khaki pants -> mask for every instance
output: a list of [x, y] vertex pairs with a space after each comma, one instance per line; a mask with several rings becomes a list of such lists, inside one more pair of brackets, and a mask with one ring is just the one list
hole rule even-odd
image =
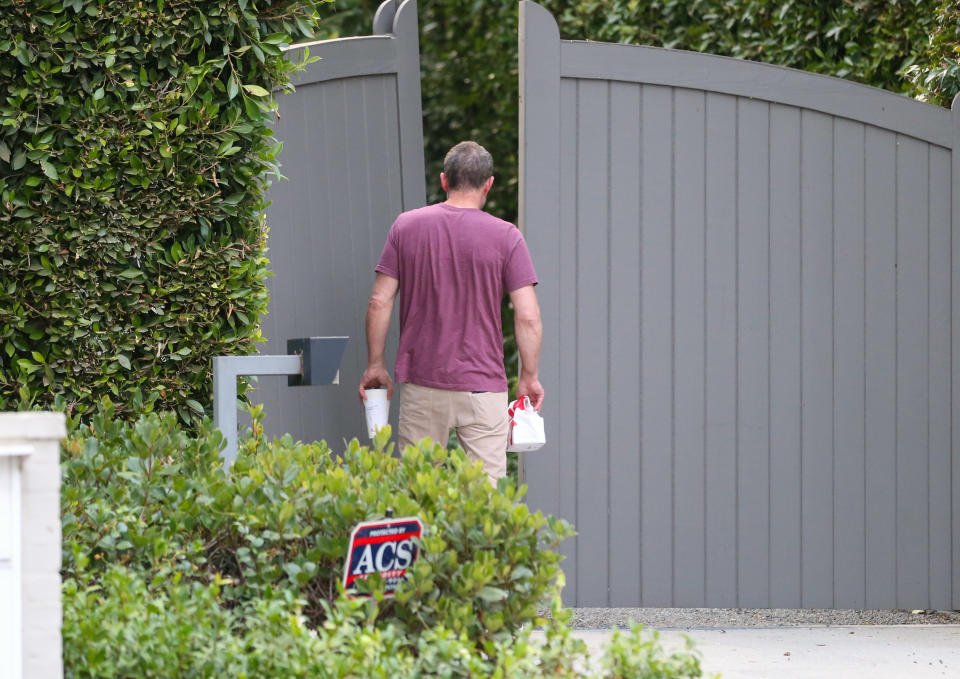
[[399, 429], [398, 439], [401, 450], [408, 445], [414, 445], [421, 439], [428, 436], [435, 442], [445, 446], [451, 429], [456, 429], [458, 439], [471, 460], [480, 460], [492, 484], [506, 475], [506, 452], [509, 420], [507, 412], [507, 392], [487, 392], [477, 393], [438, 389], [405, 383], [400, 394]]

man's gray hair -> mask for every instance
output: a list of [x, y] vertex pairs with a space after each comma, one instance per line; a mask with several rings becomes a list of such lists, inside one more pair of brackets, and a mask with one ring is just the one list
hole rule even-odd
[[477, 189], [482, 188], [487, 179], [493, 175], [493, 162], [491, 154], [483, 147], [474, 141], [464, 141], [457, 144], [449, 150], [444, 159], [443, 171], [447, 178], [449, 190], [453, 190], [470, 188]]

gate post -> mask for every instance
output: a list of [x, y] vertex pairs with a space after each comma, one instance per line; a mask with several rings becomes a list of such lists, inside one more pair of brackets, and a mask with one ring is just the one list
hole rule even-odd
[[[530, 505], [547, 513], [573, 520], [576, 466], [568, 464], [575, 461], [558, 457], [572, 448], [561, 444], [561, 423], [568, 415], [561, 407], [565, 395], [572, 399], [573, 380], [561, 381], [560, 348], [564, 330], [560, 323], [560, 291], [557, 282], [574, 272], [560, 272], [560, 240], [557, 236], [560, 223], [560, 136], [561, 132], [560, 59], [560, 40], [558, 27], [551, 14], [538, 4], [526, 0], [520, 3], [519, 26], [519, 112], [519, 225], [533, 255], [540, 280], [546, 283], [538, 288], [539, 303], [542, 310], [544, 340], [540, 358], [540, 379], [546, 389], [549, 412], [545, 414], [546, 448], [535, 455], [521, 455], [521, 482], [529, 469], [538, 481], [529, 487], [528, 498]], [[576, 549], [573, 539], [562, 544], [560, 550], [566, 558], [565, 570], [576, 573]], [[570, 577], [567, 581], [563, 600], [576, 601], [576, 578]]]
[[954, 609], [960, 609], [960, 93], [952, 101], [952, 145], [951, 149], [952, 169], [951, 173], [952, 191], [951, 202], [952, 280], [951, 303], [952, 318], [951, 327], [951, 340], [952, 344], [951, 359], [952, 392], [951, 397], [952, 434], [951, 449], [952, 471], [952, 509], [951, 513], [952, 533], [952, 597]]

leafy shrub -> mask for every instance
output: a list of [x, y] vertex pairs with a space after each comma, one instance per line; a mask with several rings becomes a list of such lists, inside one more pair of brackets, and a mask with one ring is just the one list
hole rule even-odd
[[[185, 432], [172, 413], [147, 413], [133, 423], [120, 420], [108, 398], [97, 412], [83, 424], [74, 416], [63, 448], [64, 620], [63, 632], [66, 675], [69, 679], [158, 679], [162, 677], [478, 677], [571, 679], [591, 675], [584, 644], [572, 637], [559, 595], [564, 580], [554, 546], [573, 531], [564, 522], [529, 513], [512, 481], [502, 480], [497, 491], [490, 487], [480, 466], [427, 440], [393, 458], [384, 431], [372, 450], [353, 442], [336, 458], [324, 444], [302, 445], [287, 438], [269, 443], [261, 439], [260, 409], [254, 411], [252, 435], [242, 441], [239, 456], [230, 470], [224, 472], [218, 453], [223, 440], [206, 419], [196, 431]], [[339, 585], [349, 532], [358, 521], [382, 516], [388, 507], [400, 515], [420, 515], [425, 525], [420, 557], [393, 600], [382, 597], [382, 583], [373, 577], [362, 585], [371, 597], [346, 600]], [[612, 650], [622, 677], [686, 677], [692, 674], [666, 672], [654, 646], [631, 638], [620, 641]], [[642, 667], [641, 652], [661, 674], [648, 674]]]
[[139, 574], [121, 567], [110, 567], [99, 582], [69, 579], [64, 586], [64, 661], [67, 679], [184, 679], [226, 677], [462, 677], [497, 676], [510, 677], [541, 677], [542, 666], [554, 655], [521, 635], [522, 644], [512, 640], [496, 643], [489, 657], [478, 653], [466, 639], [439, 628], [412, 637], [396, 626], [374, 627], [367, 620], [368, 605], [342, 600], [329, 609], [327, 622], [314, 631], [298, 611], [299, 604], [278, 598], [258, 601], [239, 608], [226, 608], [220, 585], [180, 581], [146, 583]]
[[[492, 492], [479, 465], [468, 462], [463, 454], [426, 441], [395, 458], [385, 448], [387, 432], [373, 451], [353, 441], [342, 455], [334, 457], [325, 444], [297, 445], [288, 437], [271, 444], [248, 438], [230, 472], [223, 472], [218, 455], [221, 434], [204, 429], [196, 436], [184, 434], [171, 414], [147, 414], [131, 424], [116, 420], [109, 401], [103, 411], [73, 432], [64, 445], [63, 521], [65, 574], [74, 575], [118, 564], [159, 577], [177, 576], [206, 583], [224, 577], [224, 596], [234, 602], [249, 602], [287, 588], [306, 601], [305, 612], [314, 625], [322, 623], [325, 603], [336, 600], [350, 531], [357, 522], [383, 516], [389, 507], [399, 516], [418, 515], [426, 525], [421, 556], [395, 598], [383, 601], [376, 614], [414, 632], [441, 626], [478, 644], [506, 638], [520, 625], [540, 622], [538, 611], [557, 590], [560, 556], [552, 549], [572, 531], [566, 523], [529, 512], [513, 482], [501, 481], [501, 492]], [[372, 594], [380, 601], [379, 583], [371, 582]]]
[[667, 654], [658, 643], [659, 636], [656, 630], [650, 631], [646, 630], [640, 625], [634, 623], [628, 633], [615, 630], [602, 658], [604, 675], [610, 679], [679, 679], [700, 677], [702, 673], [698, 656], [693, 651], [692, 643], [688, 637], [686, 651]]
[[932, 103], [948, 107], [960, 91], [960, 0], [944, 0], [936, 9], [936, 28], [930, 38], [929, 49], [920, 62], [911, 67], [910, 74], [914, 84], [923, 99]]
[[125, 405], [136, 387], [148, 384], [162, 409], [176, 410], [185, 421], [196, 421], [210, 403], [210, 358], [215, 355], [250, 353], [259, 337], [258, 321], [266, 306], [264, 189], [279, 149], [268, 125], [274, 105], [269, 92], [286, 86], [294, 66], [282, 57], [281, 47], [297, 36], [312, 33], [322, 0], [159, 0], [109, 3], [87, 0], [0, 0], [0, 406], [20, 395], [45, 407], [59, 394], [79, 413], [87, 410], [108, 393]]

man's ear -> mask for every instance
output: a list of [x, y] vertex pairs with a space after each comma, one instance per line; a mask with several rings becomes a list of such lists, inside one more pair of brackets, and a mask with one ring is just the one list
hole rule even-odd
[[494, 176], [490, 176], [485, 182], [484, 186], [484, 190], [483, 192], [485, 196], [490, 190], [494, 182]]
[[445, 173], [441, 172], [440, 175], [440, 180], [442, 189], [445, 193], [449, 193], [449, 183]]

